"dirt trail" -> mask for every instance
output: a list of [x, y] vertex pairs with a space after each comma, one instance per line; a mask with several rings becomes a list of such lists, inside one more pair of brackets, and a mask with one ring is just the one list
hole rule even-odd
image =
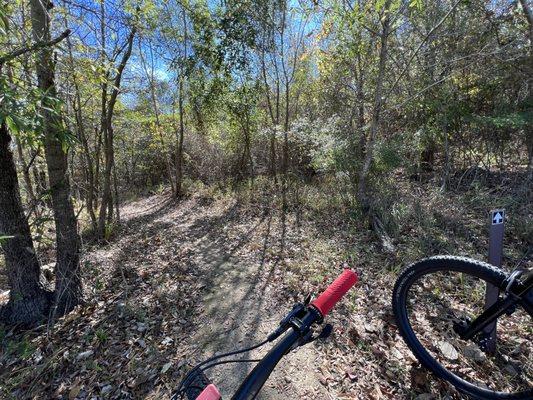
[[[276, 328], [279, 321], [291, 307], [291, 303], [280, 301], [270, 281], [280, 273], [279, 267], [282, 260], [282, 251], [287, 233], [279, 223], [279, 217], [262, 211], [259, 216], [243, 216], [234, 202], [213, 205], [209, 204], [202, 205], [199, 199], [191, 199], [177, 207], [170, 207], [150, 222], [151, 226], [171, 234], [177, 247], [186, 250], [187, 258], [201, 283], [202, 293], [195, 307], [187, 330], [189, 334], [180, 345], [189, 348], [190, 362], [194, 364], [214, 354], [248, 346], [261, 341]], [[286, 398], [297, 399], [328, 399], [333, 398], [320, 383], [319, 375], [316, 370], [320, 356], [313, 345], [308, 345], [292, 353], [282, 361], [258, 398], [265, 400]], [[252, 367], [244, 364], [230, 364], [211, 371], [207, 374], [221, 389], [226, 399], [236, 388]], [[124, 207], [125, 222], [151, 214], [156, 206], [161, 208], [163, 199], [154, 197]], [[248, 358], [255, 358], [265, 353], [269, 345], [244, 356]]]

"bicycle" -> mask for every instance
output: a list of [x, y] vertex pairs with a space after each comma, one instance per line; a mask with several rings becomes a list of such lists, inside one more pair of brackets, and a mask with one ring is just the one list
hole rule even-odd
[[[182, 381], [172, 398], [174, 400], [187, 398], [189, 400], [220, 400], [221, 396], [216, 386], [212, 384], [205, 374], [205, 371], [216, 366], [229, 363], [252, 362], [258, 363], [241, 384], [233, 396], [231, 400], [252, 400], [257, 396], [280, 360], [291, 351], [316, 340], [328, 338], [332, 331], [332, 325], [326, 324], [318, 335], [314, 329], [317, 325], [321, 324], [326, 316], [335, 305], [350, 289], [358, 281], [358, 276], [354, 271], [346, 269], [318, 298], [311, 302], [310, 295], [301, 303], [297, 303], [288, 314], [280, 323], [277, 329], [273, 332], [262, 342], [253, 346], [212, 357], [192, 368]], [[225, 359], [229, 357], [249, 352], [277, 339], [279, 339], [269, 352], [260, 360], [250, 359]]]
[[[438, 256], [419, 261], [407, 267], [399, 276], [393, 290], [392, 306], [399, 332], [410, 349], [423, 366], [450, 383], [460, 392], [476, 399], [513, 399], [518, 400], [533, 399], [533, 273], [533, 269], [517, 269], [509, 274], [489, 264], [467, 258], [447, 256]], [[500, 295], [497, 302], [485, 309], [485, 284], [491, 284], [499, 289]], [[497, 322], [497, 347], [495, 352], [490, 352], [487, 345], [492, 325]]]

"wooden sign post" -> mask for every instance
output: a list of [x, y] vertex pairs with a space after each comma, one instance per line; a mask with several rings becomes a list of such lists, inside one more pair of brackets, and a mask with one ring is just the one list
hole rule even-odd
[[[505, 219], [505, 210], [500, 209], [490, 211], [490, 223], [489, 246], [489, 263], [497, 267], [501, 267], [503, 255], [503, 243]], [[486, 351], [493, 354], [496, 350], [496, 321], [485, 328], [484, 332], [486, 339]], [[487, 283], [485, 299], [485, 309], [489, 307], [498, 300], [499, 292], [498, 288]]]

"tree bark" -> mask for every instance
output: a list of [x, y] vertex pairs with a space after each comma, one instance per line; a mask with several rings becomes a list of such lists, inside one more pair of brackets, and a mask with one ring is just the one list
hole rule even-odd
[[35, 193], [31, 179], [29, 171], [29, 167], [24, 156], [22, 145], [18, 139], [15, 139], [17, 150], [18, 155], [20, 162], [24, 181], [28, 197], [30, 209], [38, 204], [37, 203]]
[[79, 84], [74, 69], [75, 68], [72, 50], [72, 45], [69, 38], [66, 39], [69, 55], [70, 67], [73, 71], [72, 78], [75, 93], [73, 103], [73, 107], [78, 135], [78, 137], [83, 148], [82, 157], [83, 163], [85, 164], [86, 178], [86, 183], [87, 187], [86, 192], [86, 203], [88, 212], [91, 220], [91, 224], [94, 232], [96, 230], [97, 226], [94, 201], [95, 195], [95, 171], [90, 152], [89, 144], [85, 130], [81, 97]]
[[370, 128], [370, 134], [366, 145], [365, 154], [363, 165], [359, 175], [358, 190], [358, 198], [364, 213], [368, 213], [370, 209], [370, 203], [367, 191], [367, 182], [369, 173], [373, 160], [374, 147], [379, 127], [383, 101], [382, 97], [383, 91], [383, 81], [385, 77], [385, 68], [388, 55], [388, 40], [390, 32], [390, 14], [389, 16], [390, 1], [387, 1], [384, 8], [385, 12], [380, 38], [381, 46], [379, 58], [378, 74], [374, 98], [374, 102], [372, 118]]
[[24, 213], [20, 196], [18, 180], [13, 155], [10, 149], [10, 137], [5, 124], [0, 125], [0, 181], [0, 236], [12, 237], [1, 240], [1, 248], [5, 258], [7, 275], [10, 290], [8, 303], [0, 309], [0, 320], [9, 324], [20, 324], [30, 326], [40, 322], [46, 319], [52, 299], [51, 293], [47, 292], [40, 281], [40, 266], [34, 249], [29, 226]]
[[148, 41], [148, 43], [150, 54], [150, 67], [148, 67], [147, 62], [143, 54], [143, 49], [139, 41], [139, 51], [141, 63], [149, 83], [150, 94], [155, 120], [155, 127], [156, 133], [159, 138], [161, 145], [161, 149], [165, 154], [165, 158], [169, 182], [173, 196], [178, 196], [176, 186], [173, 179], [172, 166], [172, 152], [167, 152], [165, 148], [165, 143], [162, 131], [162, 126], [160, 116], [159, 106], [156, 94], [156, 84], [153, 50], [151, 41]]
[[179, 86], [179, 96], [178, 100], [179, 116], [179, 131], [177, 139], [176, 166], [176, 196], [181, 197], [183, 194], [183, 147], [185, 126], [184, 123], [184, 118], [183, 79], [181, 76]]
[[105, 162], [104, 177], [103, 192], [98, 221], [98, 237], [105, 240], [105, 230], [106, 220], [109, 221], [112, 216], [113, 205], [111, 187], [112, 170], [114, 163], [114, 138], [112, 121], [114, 110], [120, 89], [121, 81], [124, 69], [131, 55], [133, 43], [137, 28], [133, 27], [127, 39], [127, 46], [120, 63], [117, 69], [117, 73], [114, 79], [113, 87], [105, 112], [102, 123], [102, 130], [104, 133], [104, 150]]
[[[533, 71], [533, 12], [530, 6], [526, 0], [520, 0], [522, 7], [524, 15], [528, 23], [529, 47], [530, 45], [529, 57], [529, 61], [527, 65], [529, 66], [530, 78]], [[528, 162], [527, 166], [528, 176], [529, 179], [533, 179], [533, 129], [526, 129], [526, 137], [525, 137], [528, 154]], [[531, 101], [533, 96], [533, 83], [529, 82], [529, 95]]]
[[[54, 66], [52, 49], [47, 47], [40, 50], [37, 54], [36, 69], [39, 89], [46, 95], [42, 101], [43, 128], [45, 137], [44, 141], [45, 155], [48, 172], [56, 232], [57, 256], [55, 272], [56, 277], [54, 307], [56, 315], [63, 315], [79, 304], [82, 298], [82, 287], [79, 262], [80, 246], [80, 240], [77, 229], [77, 222], [70, 196], [70, 185], [68, 173], [67, 156], [60, 138], [61, 132], [64, 128], [58, 110], [52, 111], [55, 107], [50, 100], [57, 97], [56, 88], [54, 80]], [[37, 42], [50, 41], [50, 22], [49, 11], [52, 7], [52, 2], [37, 0], [30, 0], [33, 39]]]
[[[185, 128], [184, 113], [184, 88], [185, 72], [183, 69], [179, 77], [178, 97], [179, 127], [179, 134], [176, 130], [177, 138], [177, 147], [175, 164], [176, 182], [175, 189], [176, 197], [180, 197], [183, 196], [183, 149]], [[182, 6], [182, 19], [184, 31], [184, 59], [187, 59], [188, 33], [188, 27], [185, 8]], [[174, 108], [173, 113], [174, 115]]]

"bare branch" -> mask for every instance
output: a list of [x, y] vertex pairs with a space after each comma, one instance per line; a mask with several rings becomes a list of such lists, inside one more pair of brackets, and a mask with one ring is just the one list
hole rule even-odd
[[397, 78], [389, 90], [386, 96], [390, 95], [396, 86], [407, 71], [411, 63], [418, 53], [424, 44], [430, 37], [444, 22], [460, 3], [462, 1], [458, 0], [455, 3], [446, 14], [427, 34], [416, 49], [409, 59], [406, 65]]
[[72, 30], [68, 29], [59, 36], [49, 41], [41, 41], [37, 42], [30, 46], [23, 47], [13, 51], [0, 57], [0, 67], [7, 62], [8, 62], [21, 55], [48, 47], [56, 45], [70, 35], [71, 31]]

